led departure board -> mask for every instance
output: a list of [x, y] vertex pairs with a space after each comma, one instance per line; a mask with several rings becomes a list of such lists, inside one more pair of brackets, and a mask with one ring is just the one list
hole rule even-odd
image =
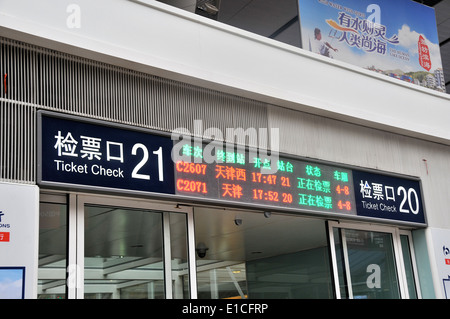
[[239, 146], [193, 141], [189, 137], [178, 140], [170, 136], [128, 126], [40, 111], [38, 119], [38, 184], [42, 186], [121, 192], [136, 192], [141, 195], [160, 196], [178, 201], [202, 202], [226, 204], [268, 210], [285, 209], [295, 213], [310, 212], [316, 214], [347, 216], [354, 218], [373, 219], [414, 224], [426, 224], [421, 185], [418, 179], [347, 167], [294, 157], [269, 155]]
[[351, 215], [356, 215], [352, 170], [327, 165], [287, 158], [273, 158], [269, 156], [252, 156], [249, 152], [241, 151], [226, 151], [218, 147], [215, 150], [215, 158], [213, 162], [208, 164], [201, 160], [203, 155], [202, 147], [185, 144], [180, 149], [185, 160], [178, 160], [175, 164], [175, 180], [176, 194], [244, 203], [318, 211], [343, 213]]

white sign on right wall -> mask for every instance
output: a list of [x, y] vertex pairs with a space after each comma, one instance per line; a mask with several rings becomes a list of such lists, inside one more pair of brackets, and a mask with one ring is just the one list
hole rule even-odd
[[450, 299], [450, 230], [446, 229], [438, 229], [434, 228], [430, 230], [433, 239], [434, 247], [435, 260], [438, 273], [438, 278], [440, 282], [440, 288], [442, 292], [442, 297], [446, 299]]

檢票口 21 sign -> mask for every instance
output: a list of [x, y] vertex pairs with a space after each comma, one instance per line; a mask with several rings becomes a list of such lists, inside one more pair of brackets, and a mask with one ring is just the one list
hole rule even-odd
[[434, 9], [413, 1], [407, 0], [299, 0], [302, 43], [303, 48], [325, 56], [350, 63], [395, 78], [440, 91], [445, 91], [445, 85]]

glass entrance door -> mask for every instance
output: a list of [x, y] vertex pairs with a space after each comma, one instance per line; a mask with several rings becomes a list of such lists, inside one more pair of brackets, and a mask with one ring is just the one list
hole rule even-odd
[[355, 225], [347, 226], [330, 221], [330, 247], [332, 258], [337, 298], [349, 299], [385, 299], [416, 298], [417, 294], [411, 295], [411, 291], [417, 291], [410, 286], [416, 286], [411, 276], [406, 276], [413, 273], [410, 263], [405, 263], [405, 256], [409, 256], [407, 251], [401, 252], [409, 248], [402, 244], [400, 233], [396, 228], [383, 227], [359, 228]]
[[195, 265], [189, 255], [189, 244], [188, 235], [192, 217], [192, 213], [190, 207], [175, 207], [175, 205], [161, 205], [143, 201], [94, 196], [77, 196], [77, 209], [76, 234], [77, 238], [76, 263], [79, 267], [76, 294], [75, 298], [94, 299], [141, 299], [192, 298], [195, 293], [192, 277], [196, 274], [189, 269]]

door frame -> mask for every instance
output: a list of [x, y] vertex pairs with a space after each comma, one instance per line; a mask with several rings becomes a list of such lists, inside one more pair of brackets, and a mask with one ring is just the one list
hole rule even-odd
[[[337, 262], [335, 241], [333, 229], [336, 228], [379, 232], [391, 234], [392, 238], [393, 250], [399, 286], [400, 298], [404, 299], [408, 299], [409, 297], [405, 268], [402, 251], [400, 235], [407, 235], [412, 259], [416, 290], [419, 298], [421, 297], [418, 281], [417, 270], [414, 255], [414, 250], [411, 237], [411, 232], [406, 230], [401, 230], [397, 227], [377, 225], [335, 221], [328, 221], [328, 226], [329, 246], [332, 263], [332, 269], [335, 291], [336, 298], [341, 299], [340, 285]], [[351, 280], [346, 242], [342, 239], [342, 243], [345, 271], [345, 278], [348, 289], [349, 298], [353, 299]]]
[[[189, 290], [189, 298], [193, 299], [197, 299], [196, 259], [195, 254], [195, 236], [194, 229], [193, 208], [190, 206], [166, 203], [161, 203], [145, 199], [127, 198], [106, 195], [71, 193], [69, 197], [68, 250], [68, 262], [69, 268], [68, 275], [73, 285], [68, 285], [67, 293], [69, 299], [84, 299], [84, 210], [85, 204], [90, 204], [161, 211], [163, 220], [164, 277], [165, 299], [173, 299], [172, 282], [170, 231], [169, 213], [180, 213], [186, 215], [187, 227], [187, 235]], [[76, 265], [72, 271], [70, 271], [70, 265]]]

